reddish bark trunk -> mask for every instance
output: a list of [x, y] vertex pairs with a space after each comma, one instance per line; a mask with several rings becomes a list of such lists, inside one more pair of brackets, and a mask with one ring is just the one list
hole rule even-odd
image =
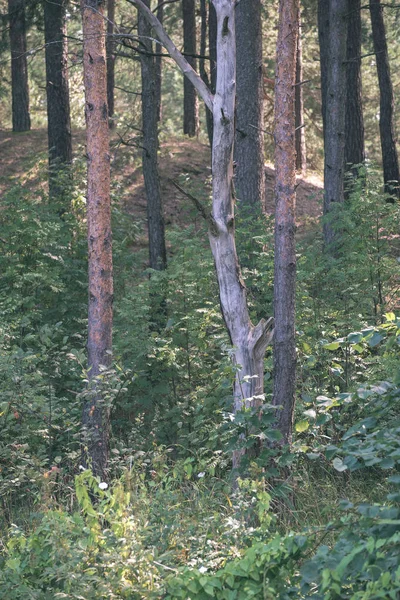
[[103, 403], [97, 379], [103, 368], [111, 364], [113, 304], [113, 280], [110, 187], [110, 167], [105, 38], [104, 6], [96, 0], [81, 0], [81, 5], [83, 24], [83, 39], [85, 102], [88, 172], [87, 210], [89, 278], [88, 335], [88, 359], [90, 395], [83, 408], [84, 442], [86, 446], [85, 457], [95, 474], [104, 478], [108, 457], [109, 409]]
[[295, 128], [295, 87], [297, 38], [299, 29], [299, 0], [280, 0], [279, 11], [279, 24], [276, 59], [275, 108], [275, 171], [276, 175], [275, 198], [276, 205], [275, 220], [275, 254], [274, 299], [275, 332], [274, 337], [274, 378], [273, 405], [282, 407], [277, 414], [278, 428], [282, 434], [284, 442], [291, 443], [294, 403], [295, 405], [295, 378], [296, 362], [295, 339], [295, 291], [296, 269], [295, 234], [295, 195], [296, 173]]

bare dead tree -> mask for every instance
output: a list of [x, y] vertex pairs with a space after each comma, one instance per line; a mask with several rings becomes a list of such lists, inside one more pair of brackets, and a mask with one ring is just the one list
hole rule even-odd
[[[263, 404], [264, 361], [265, 352], [272, 339], [272, 319], [262, 320], [255, 326], [251, 323], [246, 295], [246, 289], [241, 276], [235, 241], [235, 226], [233, 183], [233, 149], [235, 133], [236, 59], [235, 18], [235, 0], [213, 0], [217, 21], [217, 70], [216, 91], [214, 95], [177, 49], [157, 19], [142, 0], [127, 0], [139, 8], [173, 59], [193, 84], [213, 115], [213, 139], [212, 168], [213, 178], [212, 211], [207, 217], [209, 228], [209, 240], [214, 259], [219, 289], [221, 309], [233, 348], [232, 353], [236, 374], [234, 385], [234, 412], [240, 411], [245, 406], [259, 407]], [[236, 453], [234, 457], [234, 467], [239, 466], [240, 454]]]

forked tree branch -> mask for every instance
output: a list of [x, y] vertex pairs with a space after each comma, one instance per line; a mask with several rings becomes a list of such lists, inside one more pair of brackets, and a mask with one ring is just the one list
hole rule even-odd
[[201, 78], [191, 66], [174, 44], [157, 18], [142, 0], [126, 0], [131, 4], [138, 8], [156, 33], [159, 40], [166, 49], [187, 78], [188, 78], [204, 101], [208, 108], [212, 111], [214, 98], [209, 89]]

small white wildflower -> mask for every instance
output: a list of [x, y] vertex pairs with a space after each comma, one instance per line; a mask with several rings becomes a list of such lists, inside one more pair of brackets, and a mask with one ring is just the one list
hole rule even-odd
[[86, 470], [85, 467], [84, 468], [81, 464], [79, 467], [80, 472], [81, 471], [85, 471]]
[[208, 569], [204, 566], [202, 566], [199, 568], [199, 572], [202, 574], [206, 573]]
[[106, 490], [108, 488], [108, 484], [106, 482], [103, 482], [99, 483], [99, 488], [102, 490]]
[[199, 473], [198, 473], [197, 477], [199, 478], [203, 478], [205, 476], [205, 472], [201, 472]]

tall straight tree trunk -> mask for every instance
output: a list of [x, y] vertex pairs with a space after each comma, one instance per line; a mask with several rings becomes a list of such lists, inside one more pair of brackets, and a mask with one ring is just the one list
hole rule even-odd
[[[155, 61], [156, 79], [156, 92], [157, 114], [157, 118], [160, 123], [162, 116], [162, 56], [161, 56], [163, 48], [161, 44], [158, 41], [155, 45], [156, 53]], [[164, 14], [164, 0], [158, 0], [157, 15], [158, 20], [162, 25]]]
[[113, 119], [115, 107], [114, 102], [115, 74], [115, 43], [113, 38], [115, 23], [115, 0], [108, 0], [107, 5], [107, 40], [106, 44], [107, 62], [107, 96], [108, 108], [109, 124], [110, 128], [114, 128], [114, 123]]
[[48, 129], [49, 166], [49, 193], [51, 198], [55, 198], [65, 191], [64, 181], [59, 176], [59, 172], [70, 166], [72, 159], [72, 149], [70, 107], [68, 77], [68, 51], [66, 33], [66, 0], [44, 0], [45, 50]]
[[[196, 25], [195, 0], [182, 0], [183, 20], [183, 27], [184, 49], [188, 63], [196, 70], [196, 60], [194, 56], [196, 53]], [[184, 78], [184, 123], [183, 127], [184, 133], [192, 137], [197, 136], [199, 129], [198, 101], [195, 88], [191, 82], [186, 78]]]
[[234, 158], [236, 163], [235, 178], [235, 184], [238, 201], [245, 206], [250, 207], [260, 206], [265, 210], [265, 177], [264, 154], [263, 113], [263, 100], [262, 39], [261, 0], [244, 0], [238, 3], [236, 10], [236, 19], [240, 25], [236, 31], [237, 83], [236, 108], [236, 129]]
[[399, 184], [400, 178], [398, 156], [396, 146], [396, 141], [394, 121], [394, 99], [392, 82], [390, 72], [388, 52], [386, 38], [385, 26], [383, 16], [383, 9], [380, 0], [370, 0], [370, 13], [371, 17], [373, 41], [378, 75], [380, 94], [380, 119], [379, 121], [385, 189], [388, 193], [395, 193], [399, 198], [400, 194]]
[[296, 281], [295, 218], [296, 155], [295, 144], [295, 90], [297, 39], [299, 28], [299, 0], [279, 0], [279, 22], [276, 58], [275, 107], [275, 171], [276, 175], [275, 194], [275, 258], [274, 281], [274, 309], [275, 325], [274, 348], [274, 374], [273, 405], [282, 407], [277, 414], [278, 428], [283, 436], [283, 442], [291, 443], [295, 393], [296, 360], [295, 337], [295, 285]]
[[11, 59], [12, 99], [12, 126], [14, 132], [21, 132], [30, 130], [31, 124], [29, 108], [29, 97], [26, 38], [25, 9], [25, 0], [8, 0], [9, 23], [10, 27], [9, 31], [10, 37]]
[[[244, 284], [241, 276], [235, 243], [233, 179], [233, 149], [235, 133], [236, 62], [235, 19], [235, 0], [213, 0], [217, 19], [217, 49], [218, 63], [215, 95], [212, 95], [200, 76], [196, 74], [174, 45], [143, 0], [133, 0], [151, 25], [171, 56], [195, 86], [213, 115], [214, 124], [212, 158], [213, 189], [212, 198], [212, 213], [208, 215], [206, 209], [202, 211], [209, 224], [209, 238], [214, 260], [218, 282], [221, 308], [224, 319], [233, 347], [232, 351], [236, 374], [234, 385], [234, 412], [240, 411], [244, 407], [248, 406], [260, 407], [263, 401], [264, 369], [264, 357], [266, 349], [272, 338], [272, 319], [262, 320], [255, 326], [251, 323]], [[239, 467], [240, 453], [234, 453], [234, 466]]]
[[305, 177], [307, 169], [306, 142], [304, 123], [304, 110], [303, 87], [301, 84], [303, 80], [302, 40], [301, 37], [301, 24], [300, 24], [297, 42], [296, 65], [296, 77], [295, 100], [295, 125], [296, 129], [295, 133], [296, 147], [296, 170]]
[[[209, 5], [208, 26], [209, 58], [210, 58], [210, 83], [209, 88], [212, 94], [215, 94], [216, 89], [217, 71], [217, 19], [214, 5], [210, 1]], [[213, 146], [213, 118], [212, 111], [209, 111], [210, 119], [209, 118], [208, 131], [211, 149]]]
[[326, 126], [326, 112], [327, 90], [328, 81], [329, 59], [329, 27], [330, 5], [330, 0], [318, 0], [318, 33], [319, 43], [320, 65], [321, 97], [321, 110], [322, 114], [324, 138], [325, 138]]
[[[158, 165], [158, 113], [157, 90], [157, 79], [155, 59], [153, 55], [152, 29], [148, 22], [141, 13], [139, 13], [138, 30], [142, 45], [149, 53], [141, 53], [140, 58], [141, 64], [142, 98], [142, 120], [143, 142], [142, 162], [147, 201], [147, 211], [149, 246], [150, 267], [156, 270], [164, 270], [167, 264], [166, 253], [163, 210]], [[145, 0], [147, 6], [149, 6], [149, 0]]]
[[[201, 31], [200, 38], [200, 48], [199, 69], [199, 73], [202, 79], [207, 86], [210, 87], [210, 79], [205, 66], [205, 60], [207, 45], [208, 15], [206, 0], [200, 0]], [[213, 126], [212, 119], [212, 114], [208, 107], [206, 107], [206, 123], [208, 136], [210, 145], [212, 146], [212, 130]]]
[[[322, 55], [328, 54], [321, 62], [327, 69], [326, 73], [321, 73], [322, 87], [326, 86], [325, 96], [324, 121], [324, 148], [325, 152], [324, 171], [324, 203], [323, 210], [325, 217], [329, 214], [337, 203], [342, 203], [344, 199], [345, 143], [346, 82], [346, 65], [348, 0], [329, 0], [329, 12], [326, 42], [327, 48], [321, 48]], [[323, 226], [325, 247], [334, 253], [334, 242], [337, 237], [332, 219], [326, 220]], [[319, 1], [326, 7], [325, 0]]]
[[91, 466], [94, 473], [104, 478], [108, 460], [109, 410], [103, 403], [98, 379], [103, 367], [108, 367], [111, 363], [113, 307], [113, 279], [110, 186], [110, 167], [105, 34], [104, 3], [100, 3], [96, 0], [81, 0], [81, 6], [83, 26], [83, 52], [88, 173], [87, 206], [88, 241], [89, 291], [88, 330], [88, 357], [89, 399], [84, 403], [83, 411], [84, 443], [86, 447], [84, 460]]
[[364, 134], [364, 127], [362, 101], [361, 54], [361, 0], [353, 0], [349, 7], [348, 22], [347, 49], [346, 74], [346, 115], [345, 138], [345, 162], [347, 170], [351, 165], [358, 165], [363, 163], [365, 159]]

